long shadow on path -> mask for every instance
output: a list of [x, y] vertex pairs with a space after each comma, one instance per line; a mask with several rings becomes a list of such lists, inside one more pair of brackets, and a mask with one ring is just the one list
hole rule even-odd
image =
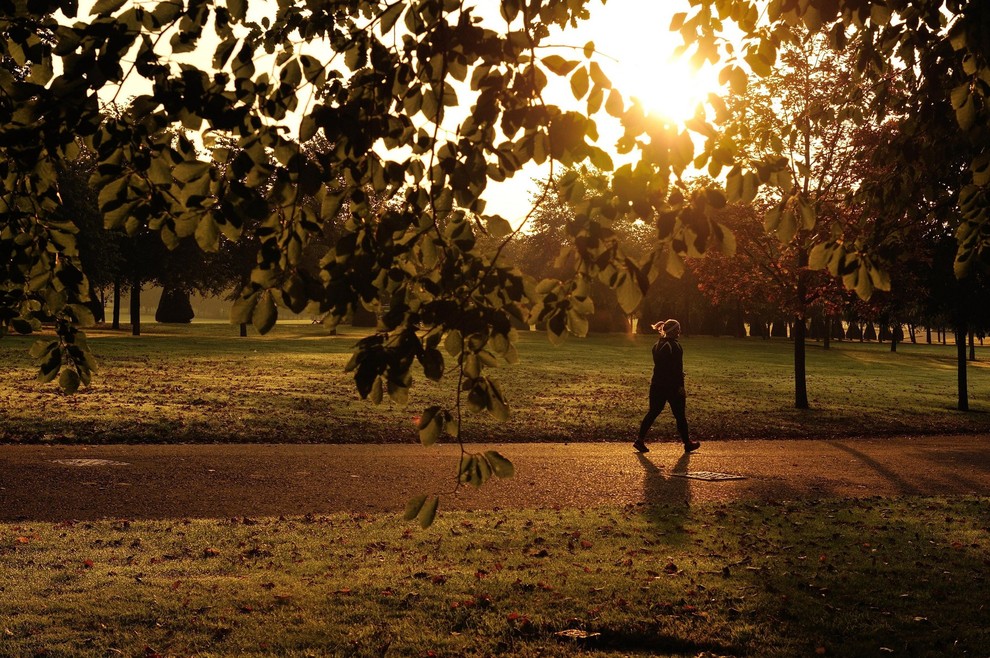
[[912, 495], [919, 495], [921, 491], [901, 476], [875, 459], [858, 450], [840, 442], [830, 441], [828, 445], [851, 455], [873, 470], [879, 475], [888, 481], [898, 489], [901, 494]]

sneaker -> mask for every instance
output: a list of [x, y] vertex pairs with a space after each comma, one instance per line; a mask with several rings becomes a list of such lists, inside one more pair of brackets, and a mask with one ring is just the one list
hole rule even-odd
[[700, 448], [701, 444], [697, 441], [689, 441], [684, 444], [684, 449], [685, 453], [691, 453], [695, 451]]
[[649, 449], [641, 439], [633, 442], [633, 447], [637, 452], [641, 453], [645, 453], [649, 452]]

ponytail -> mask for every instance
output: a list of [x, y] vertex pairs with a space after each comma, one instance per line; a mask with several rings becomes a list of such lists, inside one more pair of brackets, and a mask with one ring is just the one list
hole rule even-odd
[[664, 321], [660, 321], [651, 325], [653, 329], [657, 331], [661, 338], [666, 338], [668, 332], [674, 331], [679, 334], [680, 330], [680, 325], [678, 321], [674, 319], [669, 319]]

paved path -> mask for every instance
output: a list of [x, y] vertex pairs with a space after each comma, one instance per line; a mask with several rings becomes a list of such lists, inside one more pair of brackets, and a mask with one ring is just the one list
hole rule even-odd
[[[0, 450], [0, 521], [120, 518], [217, 517], [307, 514], [340, 511], [397, 511], [415, 493], [450, 492], [459, 453], [455, 446], [381, 445], [243, 445], [35, 446], [1, 445]], [[694, 503], [735, 500], [783, 500], [799, 498], [977, 494], [990, 496], [990, 437], [925, 437], [829, 441], [744, 441], [706, 442], [698, 453], [686, 457], [675, 443], [654, 444], [649, 455], [636, 455], [627, 443], [569, 444], [511, 444], [470, 447], [474, 449], [497, 449], [515, 462], [517, 476], [508, 480], [493, 480], [478, 492], [467, 486], [441, 500], [445, 509], [576, 507], [647, 502]], [[746, 479], [730, 481], [698, 481], [673, 474], [700, 471], [736, 474]], [[71, 460], [107, 460], [113, 464], [81, 465]]]

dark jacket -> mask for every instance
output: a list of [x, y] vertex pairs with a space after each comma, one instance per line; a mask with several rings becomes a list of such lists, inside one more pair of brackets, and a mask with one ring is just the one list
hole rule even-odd
[[651, 388], [675, 391], [684, 386], [683, 349], [676, 339], [660, 338], [652, 349], [654, 364], [654, 369]]

